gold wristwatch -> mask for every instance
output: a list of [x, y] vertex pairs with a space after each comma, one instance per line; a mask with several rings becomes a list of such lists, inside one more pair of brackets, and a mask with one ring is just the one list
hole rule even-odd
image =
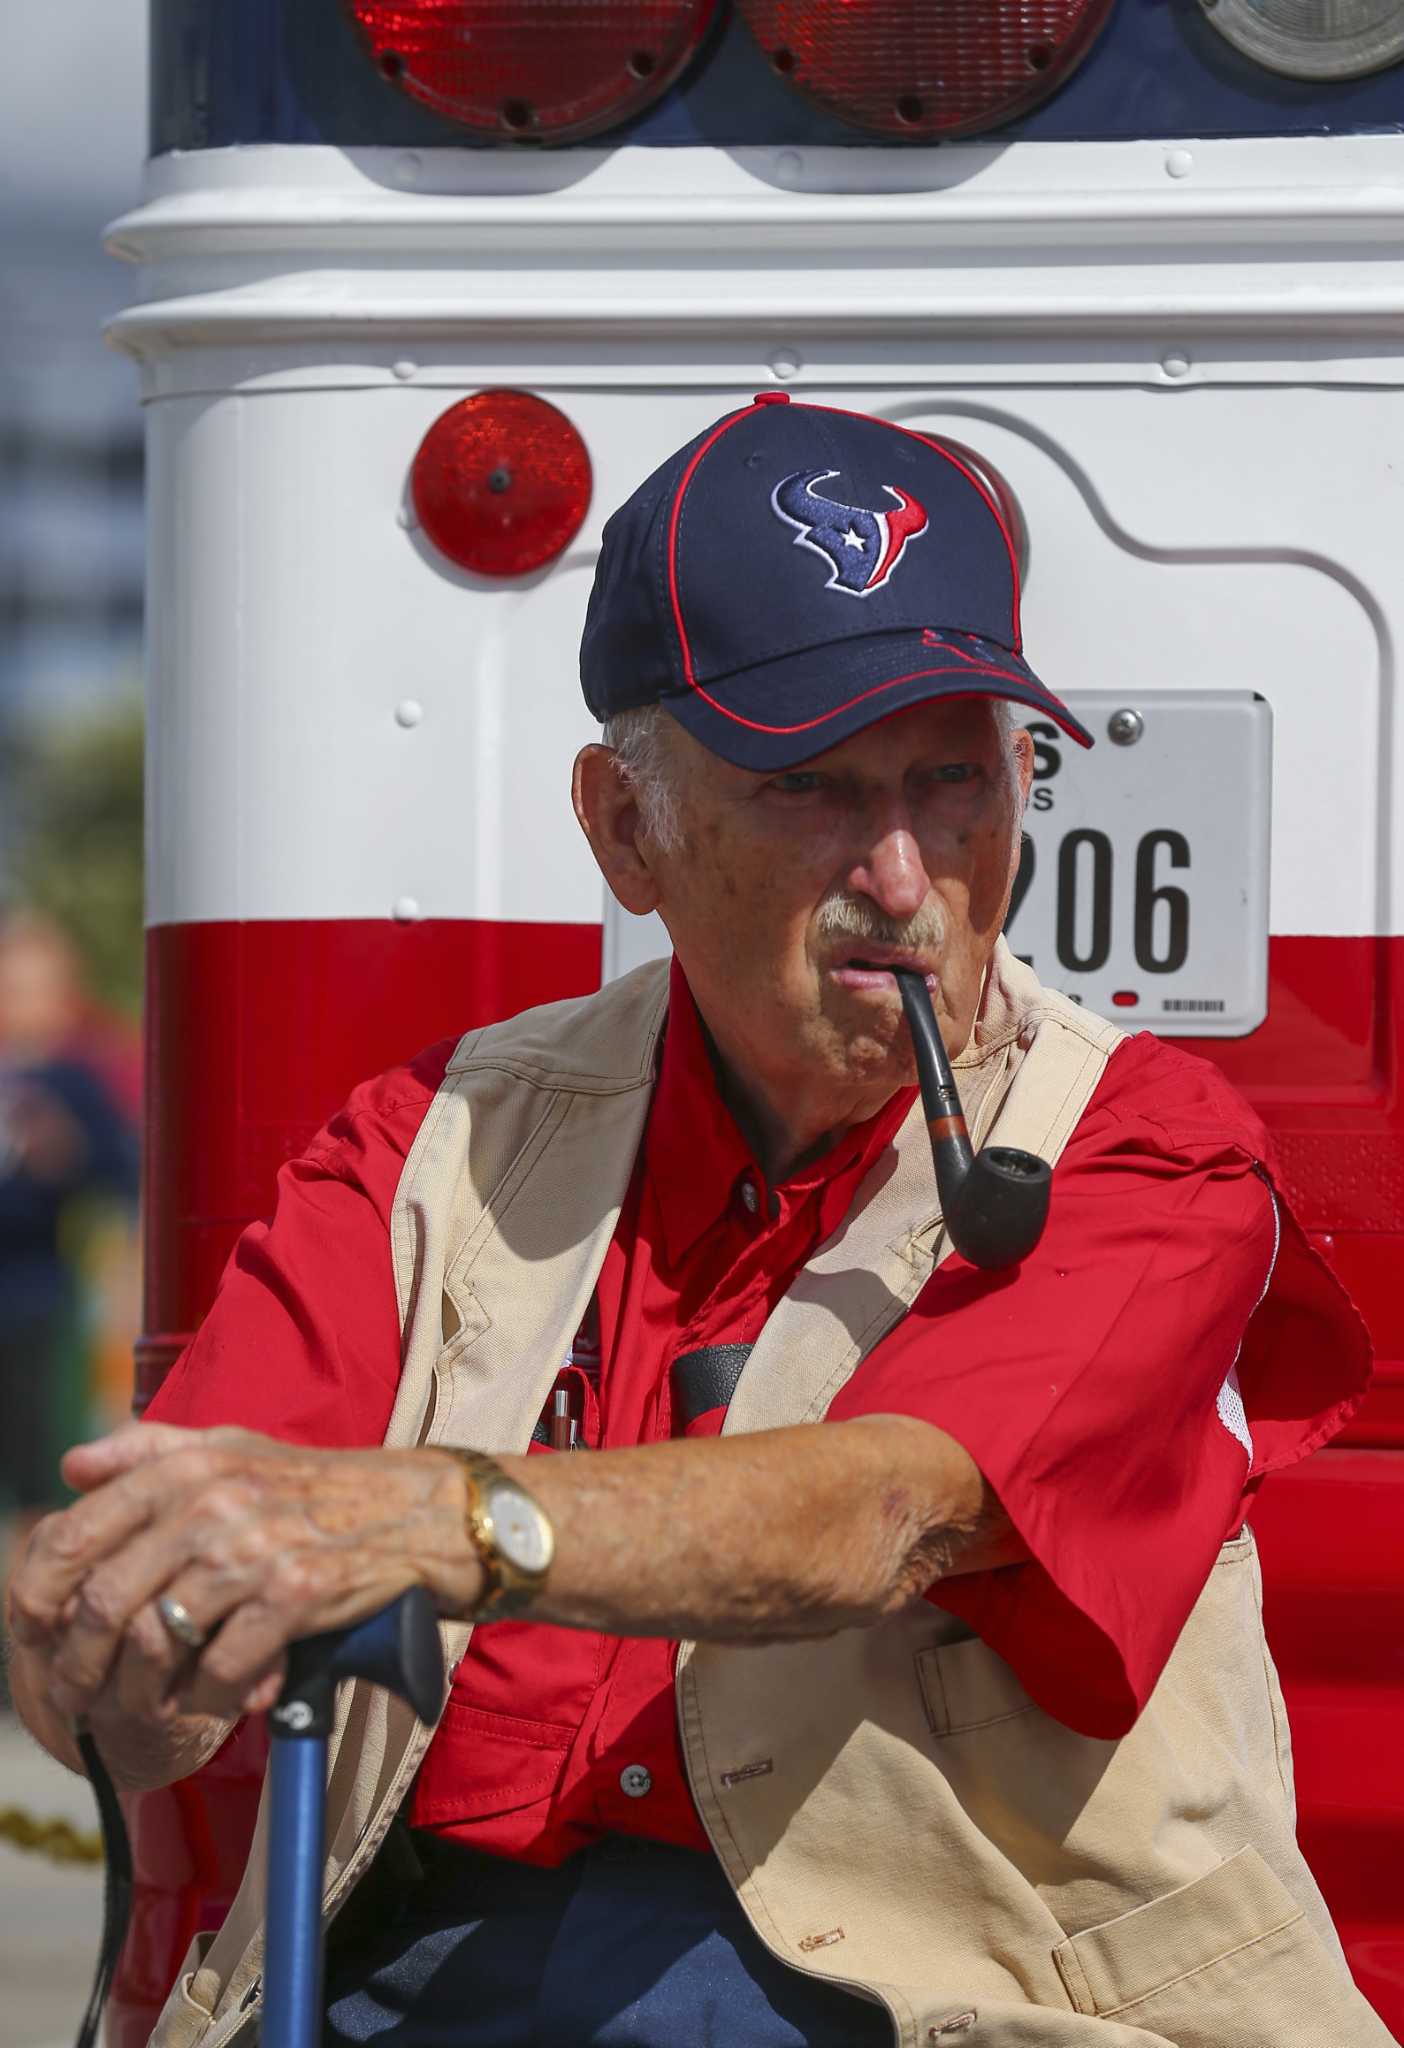
[[483, 1592], [468, 1618], [474, 1622], [507, 1618], [524, 1610], [545, 1587], [554, 1553], [553, 1524], [538, 1503], [488, 1454], [441, 1445], [461, 1464], [467, 1483], [466, 1529], [486, 1576]]

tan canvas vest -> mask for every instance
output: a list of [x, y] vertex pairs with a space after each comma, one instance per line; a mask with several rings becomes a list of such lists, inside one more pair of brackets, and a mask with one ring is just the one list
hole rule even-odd
[[[954, 2040], [997, 2048], [1362, 2048], [1391, 2038], [1351, 1984], [1322, 1900], [1295, 1845], [1290, 1750], [1280, 1694], [1263, 1635], [1255, 1548], [1247, 1533], [1225, 1545], [1147, 1709], [1120, 1743], [1080, 1737], [1035, 1708], [1008, 1666], [959, 1623], [922, 1602], [898, 1620], [820, 1640], [766, 1647], [682, 1646], [678, 1714], [693, 1794], [713, 1844], [758, 1934], [784, 1960], [885, 2004], [902, 2048]], [[391, 1223], [405, 1364], [387, 1441], [523, 1451], [594, 1289], [642, 1137], [666, 1004], [666, 971], [653, 965], [580, 1002], [553, 1005], [462, 1040], [405, 1166]], [[865, 1182], [843, 1225], [801, 1273], [751, 1353], [727, 1415], [727, 1433], [819, 1420], [857, 1365], [906, 1310], [945, 1249], [925, 1130], [916, 1112]], [[973, 1133], [1058, 1157], [1121, 1034], [1048, 991], [1000, 945], [972, 1043], [955, 1065]], [[341, 1696], [330, 1773], [326, 1907], [334, 1914], [374, 1855], [430, 1741], [401, 1704], [357, 1684]], [[259, 2005], [265, 1810], [242, 1889], [219, 1935], [200, 1939], [152, 2037], [158, 2048], [220, 2048], [256, 2020]], [[470, 1631], [444, 1625], [449, 1664], [461, 1658]]]

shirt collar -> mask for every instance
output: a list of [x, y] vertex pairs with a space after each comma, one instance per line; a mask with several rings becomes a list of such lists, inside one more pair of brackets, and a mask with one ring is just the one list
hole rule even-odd
[[[646, 1170], [652, 1182], [669, 1262], [674, 1267], [729, 1207], [742, 1175], [750, 1176], [763, 1204], [771, 1195], [762, 1171], [719, 1092], [704, 1024], [677, 957], [671, 966], [668, 1020], [644, 1148]], [[787, 1202], [801, 1200], [845, 1174], [853, 1174], [852, 1187], [895, 1136], [916, 1097], [916, 1089], [898, 1090], [875, 1116], [844, 1132], [826, 1151], [780, 1185], [776, 1192]]]

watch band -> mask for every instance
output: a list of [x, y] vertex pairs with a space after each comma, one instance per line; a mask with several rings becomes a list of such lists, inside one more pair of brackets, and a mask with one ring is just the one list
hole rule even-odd
[[549, 1562], [536, 1572], [518, 1565], [502, 1552], [487, 1499], [488, 1491], [495, 1483], [512, 1489], [526, 1499], [550, 1529], [549, 1519], [526, 1489], [508, 1475], [498, 1461], [486, 1453], [454, 1446], [439, 1446], [457, 1461], [465, 1474], [467, 1499], [464, 1524], [484, 1573], [484, 1588], [467, 1618], [471, 1622], [508, 1618], [523, 1611], [545, 1586], [549, 1573]]

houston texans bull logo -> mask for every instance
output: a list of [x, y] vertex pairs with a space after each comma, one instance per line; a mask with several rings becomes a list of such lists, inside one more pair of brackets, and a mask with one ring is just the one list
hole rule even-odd
[[909, 542], [921, 536], [929, 526], [925, 508], [906, 491], [888, 484], [882, 487], [897, 505], [893, 511], [875, 511], [838, 502], [819, 493], [814, 486], [840, 473], [839, 471], [795, 472], [779, 481], [772, 494], [772, 505], [778, 516], [797, 530], [794, 545], [807, 548], [827, 559], [832, 572], [825, 587], [863, 599], [885, 586], [902, 559]]

